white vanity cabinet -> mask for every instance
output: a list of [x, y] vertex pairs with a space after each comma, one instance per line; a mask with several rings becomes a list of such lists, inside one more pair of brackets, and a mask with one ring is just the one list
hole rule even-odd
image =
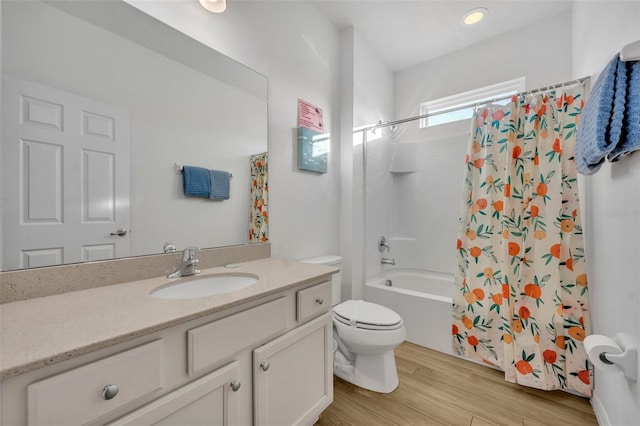
[[311, 281], [209, 315], [174, 325], [135, 339], [2, 380], [0, 426], [83, 425], [267, 425], [279, 426], [311, 424], [333, 400], [332, 348], [332, 326], [330, 314], [331, 287], [328, 281]]

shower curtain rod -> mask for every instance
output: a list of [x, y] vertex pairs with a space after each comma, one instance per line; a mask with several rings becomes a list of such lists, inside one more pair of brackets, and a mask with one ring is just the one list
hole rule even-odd
[[430, 117], [471, 107], [477, 107], [489, 103], [509, 99], [514, 96], [519, 96], [525, 94], [532, 94], [563, 87], [578, 84], [590, 83], [590, 76], [581, 78], [549, 86], [545, 86], [540, 88], [519, 92], [513, 95], [509, 95], [491, 99], [484, 102], [471, 103], [457, 106], [431, 113], [424, 114], [408, 118], [400, 119], [395, 121], [378, 123], [378, 124], [358, 129], [357, 131], [371, 131], [380, 128], [388, 127]]

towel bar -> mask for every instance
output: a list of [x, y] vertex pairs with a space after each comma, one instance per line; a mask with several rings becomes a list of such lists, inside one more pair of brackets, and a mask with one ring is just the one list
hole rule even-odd
[[[183, 174], [183, 166], [179, 164], [175, 163], [174, 166], [175, 166], [175, 170], [176, 174]], [[231, 173], [230, 172], [229, 175], [230, 178], [234, 176]]]

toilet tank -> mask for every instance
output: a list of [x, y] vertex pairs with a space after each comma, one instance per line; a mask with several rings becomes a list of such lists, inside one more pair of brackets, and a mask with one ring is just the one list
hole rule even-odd
[[[341, 269], [342, 258], [341, 256], [333, 255], [326, 255], [322, 256], [299, 260], [304, 263], [320, 264], [337, 267], [337, 268]], [[339, 270], [336, 274], [332, 275], [332, 306], [337, 305], [341, 300], [341, 270]]]

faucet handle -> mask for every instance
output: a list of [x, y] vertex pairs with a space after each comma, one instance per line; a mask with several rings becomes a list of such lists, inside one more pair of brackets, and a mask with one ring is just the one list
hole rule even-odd
[[194, 260], [198, 251], [198, 247], [189, 247], [183, 250], [183, 261], [185, 261]]
[[390, 245], [388, 241], [385, 237], [386, 236], [380, 236], [378, 242], [378, 249], [380, 253], [384, 252], [385, 249], [389, 251], [390, 249]]

